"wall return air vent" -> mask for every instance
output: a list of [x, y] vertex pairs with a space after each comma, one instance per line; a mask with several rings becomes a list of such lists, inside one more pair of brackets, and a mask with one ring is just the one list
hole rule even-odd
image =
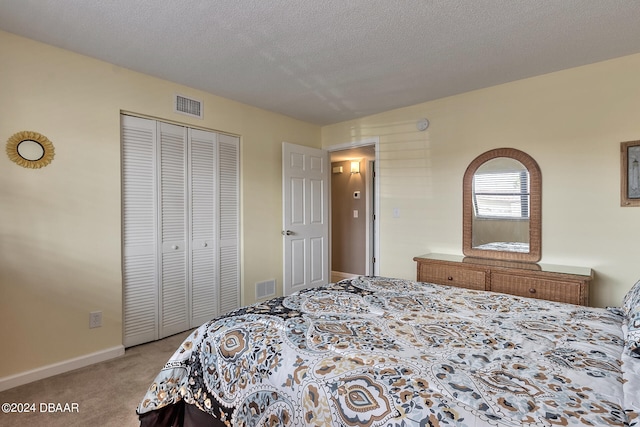
[[174, 100], [174, 111], [183, 114], [202, 119], [203, 117], [203, 108], [202, 101], [195, 99], [179, 95], [175, 95]]
[[256, 299], [260, 300], [269, 297], [275, 296], [275, 292], [276, 283], [275, 279], [265, 281], [256, 283]]

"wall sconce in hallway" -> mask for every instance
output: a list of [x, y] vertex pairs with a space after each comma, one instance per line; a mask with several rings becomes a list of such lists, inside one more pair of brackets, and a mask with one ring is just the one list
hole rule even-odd
[[352, 161], [350, 171], [351, 169], [351, 174], [355, 174], [360, 173], [360, 162], [358, 161]]

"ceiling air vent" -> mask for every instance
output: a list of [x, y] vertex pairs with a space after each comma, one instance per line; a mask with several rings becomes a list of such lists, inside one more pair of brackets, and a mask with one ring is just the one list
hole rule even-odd
[[179, 95], [175, 95], [174, 104], [174, 111], [183, 114], [202, 119], [203, 117], [203, 110], [202, 101], [191, 98], [189, 98]]

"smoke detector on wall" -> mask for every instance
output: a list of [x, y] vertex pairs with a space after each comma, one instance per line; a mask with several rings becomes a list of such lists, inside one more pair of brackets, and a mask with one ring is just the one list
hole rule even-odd
[[416, 124], [416, 128], [420, 131], [424, 131], [429, 127], [429, 123], [428, 119], [425, 118], [419, 119]]

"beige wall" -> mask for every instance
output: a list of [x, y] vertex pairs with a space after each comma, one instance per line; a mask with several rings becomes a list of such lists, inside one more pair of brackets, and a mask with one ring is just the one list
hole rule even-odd
[[[40, 132], [49, 138], [55, 146], [55, 158], [49, 166], [39, 170], [28, 170], [11, 163], [5, 154], [0, 156], [0, 343], [0, 378], [121, 345], [122, 323], [120, 152], [120, 114], [122, 110], [241, 135], [241, 147], [243, 304], [254, 302], [254, 282], [276, 278], [280, 293], [282, 284], [281, 217], [281, 145], [282, 141], [320, 147], [320, 127], [198, 91], [0, 31], [0, 140], [5, 141], [14, 133], [25, 130]], [[204, 120], [193, 119], [172, 112], [172, 98], [175, 93], [196, 97], [204, 101]], [[103, 310], [103, 328], [89, 329], [89, 311]]]
[[[542, 172], [542, 263], [589, 266], [596, 272], [590, 299], [595, 306], [620, 305], [623, 295], [640, 277], [638, 262], [638, 225], [640, 221], [640, 208], [620, 207], [620, 141], [640, 140], [640, 54], [515, 82], [391, 111], [322, 128], [322, 142], [325, 147], [375, 136], [380, 136], [379, 184], [381, 188], [380, 203], [380, 275], [415, 278], [415, 264], [411, 257], [429, 252], [462, 253], [462, 178], [467, 165], [481, 152], [500, 147], [513, 147], [526, 152], [539, 162]], [[416, 120], [428, 117], [432, 125], [424, 133], [416, 130]], [[393, 208], [399, 209], [400, 218], [392, 217]]]

